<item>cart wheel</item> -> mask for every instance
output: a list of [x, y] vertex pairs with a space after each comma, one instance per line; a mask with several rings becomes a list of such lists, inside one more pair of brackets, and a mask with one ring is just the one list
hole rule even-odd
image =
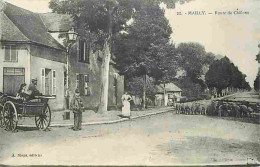
[[5, 130], [11, 131], [15, 131], [18, 122], [17, 113], [15, 106], [12, 102], [8, 101], [4, 104], [3, 112], [2, 113], [4, 121], [3, 120], [4, 126], [7, 129]]
[[37, 128], [41, 130], [45, 130], [49, 127], [51, 119], [51, 112], [49, 106], [47, 105], [39, 116], [35, 116], [35, 123]]
[[0, 126], [1, 128], [4, 127], [4, 122], [3, 111], [3, 107], [0, 103]]

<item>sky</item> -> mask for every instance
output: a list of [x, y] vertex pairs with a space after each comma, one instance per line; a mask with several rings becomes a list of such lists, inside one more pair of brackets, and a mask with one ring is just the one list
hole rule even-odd
[[[181, 5], [177, 4], [174, 10], [166, 10], [166, 15], [173, 29], [172, 41], [177, 44], [183, 42], [198, 42], [204, 46], [205, 46], [206, 51], [227, 56], [247, 77], [246, 79], [253, 88], [253, 82], [256, 77], [258, 69], [258, 65], [256, 61], [256, 56], [259, 52], [258, 44], [260, 44], [260, 0], [194, 0], [194, 1]], [[188, 15], [189, 11], [203, 11], [213, 14], [201, 15]], [[218, 12], [232, 12], [232, 15], [223, 15], [215, 14], [216, 10]], [[250, 13], [248, 14], [234, 14], [234, 11], [240, 11]], [[177, 15], [177, 12], [181, 12], [183, 15]]]
[[[259, 51], [258, 44], [260, 44], [260, 0], [195, 0], [181, 5], [177, 3], [175, 9], [166, 10], [166, 15], [173, 29], [172, 41], [177, 44], [184, 42], [197, 42], [205, 46], [206, 51], [227, 56], [243, 73], [247, 75], [246, 79], [252, 87], [257, 74], [258, 69], [258, 65], [255, 59]], [[44, 13], [52, 11], [48, 7], [49, 0], [5, 0], [5, 1], [34, 12]], [[188, 13], [196, 13], [193, 11], [205, 11], [206, 15], [191, 15]], [[233, 14], [224, 14], [220, 15], [219, 12], [230, 12]], [[235, 14], [234, 11], [240, 11], [244, 14]], [[177, 15], [177, 12], [181, 12], [183, 15]], [[215, 14], [216, 11], [219, 14]]]

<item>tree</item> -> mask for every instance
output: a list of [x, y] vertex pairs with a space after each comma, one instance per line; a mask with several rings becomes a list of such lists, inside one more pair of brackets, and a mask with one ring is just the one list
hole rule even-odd
[[194, 81], [195, 81], [199, 78], [202, 73], [202, 70], [205, 57], [206, 54], [204, 46], [201, 45], [197, 43], [182, 43], [178, 45], [177, 52], [180, 56], [179, 63], [186, 72], [188, 77], [189, 77]]
[[[61, 0], [63, 1], [55, 0], [51, 0], [49, 6], [53, 11], [53, 12], [70, 14], [73, 18], [75, 25], [75, 29], [77, 33], [81, 36], [81, 38], [89, 42], [94, 49], [102, 49], [104, 54], [103, 53], [101, 72], [101, 85], [100, 92], [101, 90], [100, 102], [98, 110], [100, 112], [107, 111], [108, 92], [109, 65], [112, 53], [111, 52], [111, 47], [113, 34], [116, 34], [122, 31], [126, 25], [127, 21], [135, 15], [142, 12], [144, 6], [158, 6], [162, 1], [169, 7], [174, 7], [174, 5], [177, 0], [116, 0]], [[188, 0], [182, 0], [183, 3]], [[145, 14], [143, 17], [145, 18]], [[152, 34], [146, 35], [148, 36]]]
[[154, 5], [148, 4], [141, 7], [142, 9], [135, 13], [133, 17], [134, 20], [132, 24], [127, 27], [127, 33], [122, 34], [116, 38], [114, 43], [115, 53], [115, 60], [118, 67], [122, 74], [129, 78], [138, 77], [143, 76], [143, 108], [145, 108], [146, 90], [147, 85], [146, 83], [148, 76], [160, 81], [163, 77], [166, 78], [166, 74], [172, 72], [173, 76], [174, 68], [169, 69], [170, 65], [172, 67], [176, 64], [176, 60], [174, 56], [174, 45], [170, 44], [169, 40], [172, 32], [171, 28], [168, 21], [164, 15], [164, 10], [160, 8], [158, 4]]
[[209, 70], [206, 75], [206, 81], [207, 85], [211, 88], [217, 88], [218, 92], [219, 92], [223, 89], [230, 87], [250, 90], [250, 87], [248, 82], [246, 82], [245, 77], [246, 79], [246, 75], [242, 74], [236, 66], [225, 56], [225, 57], [219, 60], [214, 61], [210, 67], [209, 66]]
[[258, 73], [255, 80], [254, 81], [254, 87], [255, 91], [259, 91], [260, 89], [260, 72], [258, 72]]
[[207, 84], [206, 86], [204, 77], [208, 69], [209, 65], [213, 63], [215, 59], [215, 54], [214, 54], [210, 52], [206, 53], [204, 46], [200, 45], [202, 44], [196, 43], [191, 42], [189, 43], [181, 43], [177, 48], [177, 53], [180, 57], [178, 63], [182, 69], [186, 72], [186, 76], [190, 78], [192, 83], [199, 84], [203, 91], [207, 89]]

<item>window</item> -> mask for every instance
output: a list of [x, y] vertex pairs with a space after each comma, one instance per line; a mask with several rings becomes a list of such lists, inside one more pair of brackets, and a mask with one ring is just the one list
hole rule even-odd
[[16, 46], [12, 45], [6, 45], [8, 46], [4, 46], [5, 54], [4, 60], [10, 62], [17, 62], [18, 60], [18, 52], [16, 48]]
[[67, 72], [65, 70], [64, 75], [64, 86], [66, 86], [67, 82]]
[[56, 71], [54, 70], [52, 70], [52, 95], [56, 95]]
[[88, 95], [87, 96], [91, 94], [89, 84], [88, 86], [89, 80], [89, 75], [85, 75], [84, 78], [84, 95]]
[[41, 71], [41, 91], [44, 95], [45, 91], [45, 68], [42, 68]]
[[113, 84], [114, 87], [117, 87], [117, 78], [114, 77]]
[[85, 41], [81, 40], [79, 42], [79, 62], [88, 63], [89, 63], [89, 49], [90, 51], [89, 43], [88, 45]]
[[87, 96], [91, 95], [91, 91], [89, 85], [89, 75], [77, 74], [76, 75], [76, 89], [79, 89], [81, 95], [83, 95]]
[[46, 68], [42, 68], [41, 71], [41, 93], [45, 95], [54, 95], [54, 97], [57, 93], [56, 76], [57, 75], [55, 70], [48, 69]]
[[80, 74], [76, 74], [76, 89], [79, 89], [80, 78]]

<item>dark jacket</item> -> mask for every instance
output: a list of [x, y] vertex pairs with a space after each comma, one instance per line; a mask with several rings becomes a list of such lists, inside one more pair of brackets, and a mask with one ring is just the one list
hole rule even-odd
[[81, 98], [79, 97], [74, 96], [71, 101], [70, 106], [71, 110], [73, 110], [73, 112], [84, 112], [84, 108], [83, 103]]

